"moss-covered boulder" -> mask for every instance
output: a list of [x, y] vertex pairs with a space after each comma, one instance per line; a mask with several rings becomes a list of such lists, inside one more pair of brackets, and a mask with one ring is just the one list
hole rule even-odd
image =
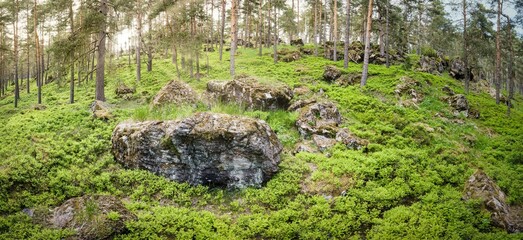
[[296, 120], [296, 125], [302, 137], [306, 137], [314, 134], [323, 135], [329, 137], [334, 137], [336, 134], [338, 126], [342, 121], [342, 117], [339, 111], [334, 103], [326, 101], [322, 102], [316, 102], [314, 101], [309, 104], [304, 101], [300, 108], [297, 108], [299, 112], [299, 116], [297, 122]]
[[333, 66], [327, 66], [324, 68], [323, 79], [328, 82], [333, 82], [338, 79], [341, 75], [342, 74], [341, 72], [337, 67]]
[[281, 84], [272, 85], [264, 84], [253, 78], [245, 76], [241, 76], [229, 82], [222, 83], [218, 82], [209, 83], [207, 86], [207, 92], [222, 102], [232, 102], [243, 106], [249, 109], [266, 110], [287, 109], [293, 96], [293, 92], [288, 86]]
[[152, 105], [156, 107], [161, 106], [165, 104], [190, 104], [198, 102], [198, 95], [190, 86], [183, 82], [175, 80], [172, 80], [159, 91], [153, 100]]
[[66, 201], [61, 205], [52, 210], [46, 220], [46, 224], [53, 228], [74, 230], [75, 234], [67, 239], [109, 239], [118, 234], [126, 232], [125, 222], [135, 220], [136, 216], [126, 209], [120, 200], [113, 196], [94, 195], [96, 196], [87, 195], [70, 199]]
[[108, 120], [112, 118], [113, 118], [113, 116], [110, 111], [110, 107], [107, 103], [102, 101], [96, 100], [90, 106], [90, 108], [93, 118], [104, 120]]
[[503, 228], [508, 232], [519, 232], [523, 231], [523, 216], [515, 209], [508, 204], [506, 195], [492, 179], [488, 177], [486, 173], [478, 169], [466, 182], [463, 197], [465, 200], [478, 199], [482, 201], [482, 207], [486, 210], [491, 213], [492, 224], [499, 227]]
[[256, 119], [221, 114], [207, 113], [198, 113], [194, 116], [178, 121], [151, 121], [119, 124], [113, 132], [112, 141], [112, 152], [117, 162], [121, 163], [124, 167], [134, 169], [146, 169], [158, 175], [180, 182], [187, 182], [192, 185], [203, 185], [233, 188], [241, 188], [250, 186], [259, 187], [277, 172], [280, 159], [280, 154], [283, 148], [276, 135], [264, 121]]

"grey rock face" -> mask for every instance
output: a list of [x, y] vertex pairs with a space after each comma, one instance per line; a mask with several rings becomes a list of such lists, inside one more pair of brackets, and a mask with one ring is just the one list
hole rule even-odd
[[207, 86], [207, 91], [213, 95], [219, 100], [225, 102], [234, 102], [250, 109], [264, 110], [287, 109], [293, 96], [292, 90], [286, 86], [275, 87], [262, 84], [252, 78], [244, 77], [224, 83], [216, 82], [210, 82]]
[[153, 121], [119, 124], [115, 129], [112, 136], [113, 154], [116, 160], [128, 168], [137, 168], [144, 169], [178, 182], [187, 182], [193, 185], [199, 184], [232, 188], [241, 188], [250, 186], [259, 187], [277, 172], [280, 159], [280, 154], [283, 148], [275, 134], [265, 122], [259, 120], [222, 114], [204, 113], [199, 113], [194, 116], [180, 121]]
[[342, 74], [341, 71], [334, 66], [326, 66], [324, 70], [323, 77], [325, 81], [329, 82], [333, 82], [338, 79], [341, 75]]
[[109, 109], [110, 109], [108, 104], [104, 102], [96, 100], [90, 105], [90, 109], [93, 117], [98, 119], [107, 120], [112, 118], [113, 117]]
[[519, 232], [523, 231], [523, 223], [522, 216], [518, 216], [518, 212], [506, 203], [506, 196], [496, 183], [492, 180], [481, 170], [477, 170], [468, 180], [465, 184], [465, 189], [463, 198], [466, 200], [473, 199], [481, 199], [483, 202], [483, 207], [491, 213], [491, 218], [493, 224], [504, 229], [509, 232]]
[[456, 94], [456, 95], [451, 96], [448, 98], [448, 102], [451, 107], [458, 111], [468, 111], [469, 109], [469, 105], [468, 101], [464, 95], [460, 94]]
[[160, 106], [165, 104], [196, 103], [198, 100], [198, 95], [190, 86], [183, 82], [172, 80], [160, 90], [154, 98], [152, 104], [154, 106]]
[[107, 239], [118, 233], [123, 233], [126, 229], [125, 222], [136, 219], [136, 216], [124, 207], [121, 201], [112, 196], [85, 196], [70, 199], [52, 211], [45, 224], [49, 225], [54, 228], [63, 229], [69, 228], [77, 233], [68, 239]]
[[342, 122], [342, 117], [335, 104], [331, 102], [314, 102], [299, 109], [300, 114], [296, 123], [298, 130], [303, 137], [313, 134], [317, 134], [327, 136], [335, 136], [337, 129], [338, 125]]
[[368, 145], [368, 141], [359, 138], [351, 133], [348, 129], [344, 128], [341, 128], [336, 134], [336, 141], [341, 143], [345, 145], [348, 149], [359, 150]]

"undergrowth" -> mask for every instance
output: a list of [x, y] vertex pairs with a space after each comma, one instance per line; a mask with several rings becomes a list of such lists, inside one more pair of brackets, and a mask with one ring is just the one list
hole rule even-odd
[[[143, 72], [141, 83], [134, 80], [134, 66], [128, 66], [125, 59], [118, 60], [107, 75], [106, 94], [115, 118], [106, 121], [93, 119], [88, 110], [94, 96], [94, 82], [84, 83], [77, 87], [76, 103], [68, 104], [68, 89], [54, 84], [46, 85], [43, 91], [45, 110], [35, 110], [36, 93], [22, 94], [19, 108], [13, 109], [12, 96], [0, 100], [0, 239], [59, 239], [70, 236], [71, 232], [47, 228], [34, 223], [22, 210], [28, 208], [53, 208], [70, 198], [87, 194], [109, 194], [124, 200], [125, 206], [139, 217], [137, 221], [127, 223], [129, 231], [115, 239], [163, 239], [167, 238], [224, 239], [272, 238], [279, 239], [303, 238], [308, 239], [399, 239], [443, 238], [448, 239], [479, 239], [522, 238], [521, 234], [509, 235], [491, 225], [489, 215], [474, 201], [466, 202], [461, 199], [464, 182], [477, 168], [481, 168], [498, 183], [512, 204], [523, 204], [523, 101], [518, 95], [511, 117], [505, 116], [506, 108], [497, 104], [487, 94], [473, 92], [467, 95], [472, 106], [481, 112], [481, 118], [473, 120], [454, 115], [445, 102], [440, 100], [443, 95], [441, 88], [448, 84], [456, 93], [463, 93], [462, 85], [451, 78], [410, 71], [416, 56], [410, 56], [409, 64], [387, 67], [371, 65], [369, 70], [370, 78], [366, 87], [351, 86], [342, 87], [322, 81], [323, 67], [332, 64], [342, 69], [343, 63], [310, 56], [295, 62], [273, 64], [270, 55], [256, 56], [257, 51], [243, 48], [238, 50], [237, 73], [256, 77], [268, 83], [308, 87], [311, 91], [335, 102], [344, 118], [343, 126], [370, 142], [366, 151], [349, 150], [339, 145], [320, 154], [305, 153], [291, 154], [300, 137], [294, 126], [298, 113], [283, 111], [253, 111], [234, 104], [219, 103], [211, 106], [200, 103], [189, 105], [168, 105], [161, 108], [151, 108], [151, 99], [162, 86], [178, 76], [168, 58], [155, 60], [153, 72]], [[110, 152], [112, 131], [119, 122], [180, 119], [204, 111], [247, 116], [267, 121], [285, 147], [279, 172], [260, 189], [224, 190], [173, 182], [143, 170], [127, 170], [115, 162]], [[209, 80], [229, 80], [228, 61], [219, 61], [216, 53], [209, 53], [210, 67], [203, 67], [201, 80], [190, 79], [185, 72], [181, 78], [201, 94]], [[421, 83], [425, 98], [419, 105], [412, 107], [399, 106], [394, 92], [395, 87], [405, 75]], [[113, 91], [121, 82], [137, 89], [130, 100], [118, 99]], [[361, 64], [351, 63], [345, 73], [361, 71]]]

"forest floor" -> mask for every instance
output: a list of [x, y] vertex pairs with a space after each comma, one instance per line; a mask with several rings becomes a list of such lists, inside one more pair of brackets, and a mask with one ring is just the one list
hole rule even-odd
[[[128, 232], [114, 237], [118, 239], [161, 239], [165, 238], [194, 239], [296, 239], [360, 239], [422, 239], [433, 238], [456, 239], [522, 239], [522, 233], [511, 234], [492, 226], [489, 214], [481, 206], [480, 202], [462, 200], [465, 181], [478, 169], [482, 169], [502, 188], [512, 205], [523, 205], [523, 99], [517, 94], [511, 116], [507, 118], [505, 105], [497, 105], [489, 94], [474, 89], [466, 96], [471, 106], [482, 114], [478, 120], [456, 115], [442, 98], [446, 94], [440, 89], [447, 85], [457, 93], [463, 93], [462, 83], [445, 74], [439, 76], [413, 71], [404, 64], [389, 67], [370, 65], [368, 86], [341, 86], [321, 80], [325, 65], [334, 65], [342, 69], [343, 61], [333, 62], [319, 57], [307, 56], [295, 62], [274, 64], [270, 54], [257, 57], [257, 50], [239, 48], [236, 63], [236, 73], [255, 77], [263, 82], [285, 84], [292, 88], [305, 86], [314, 94], [336, 103], [344, 119], [342, 126], [370, 143], [366, 150], [351, 150], [339, 145], [320, 153], [291, 153], [301, 137], [295, 127], [296, 113], [284, 111], [252, 111], [233, 104], [219, 104], [209, 107], [204, 104], [166, 106], [160, 109], [151, 109], [150, 102], [159, 89], [178, 75], [169, 58], [154, 60], [153, 72], [142, 71], [142, 82], [135, 83], [135, 66], [127, 64], [126, 56], [114, 61], [106, 69], [106, 97], [114, 117], [107, 121], [92, 118], [89, 108], [94, 98], [94, 81], [76, 87], [76, 103], [69, 104], [68, 81], [52, 83], [43, 87], [43, 110], [36, 110], [36, 87], [32, 85], [31, 94], [22, 93], [19, 108], [14, 109], [12, 95], [0, 100], [0, 239], [60, 239], [71, 235], [70, 231], [52, 229], [36, 224], [22, 209], [52, 208], [73, 197], [89, 194], [116, 195], [138, 219], [127, 223]], [[143, 170], [127, 170], [114, 161], [111, 151], [111, 134], [117, 124], [124, 121], [139, 121], [151, 119], [179, 119], [200, 111], [208, 111], [248, 116], [265, 120], [276, 133], [284, 148], [279, 172], [263, 187], [232, 191], [173, 182]], [[196, 81], [183, 72], [181, 79], [202, 94], [209, 80], [230, 80], [228, 57], [218, 61], [218, 52], [202, 54], [202, 78]], [[410, 107], [401, 106], [394, 91], [406, 76], [421, 83], [419, 90], [424, 96], [423, 101]], [[122, 83], [137, 89], [130, 100], [118, 99], [114, 90]], [[361, 73], [361, 64], [351, 63], [345, 73]], [[211, 67], [206, 67], [207, 56]]]

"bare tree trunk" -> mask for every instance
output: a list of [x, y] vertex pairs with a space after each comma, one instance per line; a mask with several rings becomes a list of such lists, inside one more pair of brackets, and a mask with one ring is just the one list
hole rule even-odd
[[[74, 103], [74, 79], [75, 75], [74, 66], [74, 51], [71, 51], [70, 56], [70, 65], [71, 63], [70, 70], [70, 89], [69, 102], [70, 104]], [[74, 19], [73, 6], [74, 2], [72, 1], [71, 0], [69, 7], [69, 17], [71, 34], [74, 35]]]
[[503, 16], [507, 19], [508, 33], [508, 45], [509, 53], [508, 70], [508, 88], [507, 109], [507, 116], [510, 116], [511, 112], [512, 102], [512, 100], [514, 97], [515, 74], [514, 67], [514, 50], [512, 36], [512, 30], [511, 20], [507, 15], [503, 14]]
[[390, 49], [389, 40], [389, 21], [390, 15], [389, 17], [390, 0], [387, 0], [386, 5], [386, 28], [385, 32], [386, 36], [385, 42], [386, 54], [386, 67], [389, 68], [390, 66], [390, 58], [389, 47]]
[[[99, 44], [98, 49], [97, 65], [96, 72], [96, 100], [105, 101], [104, 86], [104, 81], [105, 59], [105, 53], [106, 31], [106, 23], [107, 19], [104, 19], [100, 26], [100, 30], [98, 40]], [[108, 0], [101, 0], [100, 11], [104, 18], [107, 18], [108, 8], [107, 3], [108, 5]]]
[[[29, 47], [30, 37], [29, 28], [30, 16], [28, 12], [26, 20], [27, 25], [26, 30], [27, 52], [27, 72], [26, 87], [26, 91], [29, 95], [30, 91], [30, 80], [31, 76], [30, 67], [30, 45]], [[30, 6], [28, 1], [26, 6], [29, 12]]]
[[465, 72], [465, 80], [464, 78], [465, 86], [465, 93], [468, 94], [469, 92], [470, 80], [468, 62], [468, 49], [467, 28], [467, 0], [463, 0], [462, 5], [463, 3], [463, 29], [463, 57]]
[[148, 72], [151, 72], [153, 68], [153, 54], [152, 52], [153, 48], [152, 43], [153, 45], [152, 38], [152, 21], [149, 17], [148, 19], [148, 50], [147, 54], [148, 58], [147, 69]]
[[[142, 31], [142, 11], [143, 10], [139, 9], [137, 13], [137, 29], [138, 37], [136, 45], [136, 81], [137, 83], [141, 81], [141, 51]], [[139, 0], [137, 6], [141, 9], [141, 0]]]
[[[93, 50], [93, 52], [91, 58], [91, 62], [90, 66], [91, 65], [89, 81], [93, 81], [93, 74], [95, 67], [95, 60], [96, 52]], [[92, 49], [95, 49], [97, 48], [97, 42], [94, 43], [94, 48]]]
[[42, 73], [42, 69], [40, 67], [40, 47], [39, 42], [40, 44], [37, 28], [38, 30], [37, 17], [37, 0], [34, 0], [33, 17], [34, 38], [35, 40], [35, 57], [36, 73], [37, 95], [37, 103], [40, 104], [42, 103], [41, 98], [42, 76], [41, 71]]
[[347, 0], [346, 5], [346, 18], [347, 16], [346, 23], [345, 39], [344, 48], [344, 68], [347, 69], [348, 67], [349, 59], [349, 55], [350, 35], [350, 26], [351, 14], [350, 15], [351, 8], [351, 1], [349, 0]]
[[496, 59], [495, 80], [495, 90], [496, 104], [499, 104], [500, 102], [501, 72], [501, 60], [500, 33], [500, 27], [501, 23], [500, 19], [502, 8], [501, 4], [501, 0], [498, 0], [497, 18], [497, 22], [496, 43]]
[[237, 46], [237, 21], [238, 23], [237, 16], [237, 0], [231, 0], [231, 5], [232, 3], [231, 10], [231, 39], [230, 60], [230, 74], [232, 77], [235, 76], [235, 54]]
[[277, 13], [276, 5], [274, 5], [274, 35], [273, 52], [273, 60], [275, 64], [278, 62], [278, 56], [277, 52], [278, 38]]
[[14, 50], [13, 55], [14, 53], [15, 71], [14, 77], [15, 85], [15, 92], [14, 107], [16, 108], [18, 107], [19, 93], [19, 63], [18, 41], [18, 24], [19, 4], [18, 0], [15, 0], [15, 17], [14, 24], [13, 29], [14, 27], [14, 34], [13, 38]]
[[259, 51], [258, 54], [260, 56], [262, 56], [263, 50], [263, 40], [262, 42], [263, 36], [263, 21], [264, 21], [263, 17], [262, 8], [263, 4], [263, 0], [260, 0], [259, 3], [259, 10], [258, 14], [259, 20], [258, 27], [259, 25], [258, 34], [258, 40], [257, 38]]
[[373, 2], [373, 0], [369, 0], [368, 10], [367, 19], [366, 33], [365, 40], [365, 48], [364, 59], [362, 76], [361, 81], [361, 85], [362, 87], [366, 85], [368, 74], [368, 64], [370, 52], [370, 34], [372, 23]]
[[178, 53], [177, 49], [176, 44], [173, 44], [173, 59], [172, 59], [176, 69], [178, 81], [179, 80], [181, 79], [181, 75], [180, 70], [179, 68], [177, 58], [178, 60]]
[[314, 5], [314, 31], [313, 29], [314, 35], [314, 43], [315, 47], [314, 54], [316, 56], [318, 56], [319, 49], [318, 42], [318, 0], [315, 0]]
[[336, 61], [338, 60], [337, 57], [337, 37], [338, 39], [337, 32], [337, 14], [337, 0], [334, 0], [333, 17], [334, 27], [333, 31], [334, 53], [333, 55], [334, 59], [332, 60]]
[[220, 39], [219, 56], [219, 60], [222, 61], [223, 55], [223, 51], [224, 39], [225, 19], [225, 13], [226, 9], [225, 8], [226, 4], [226, 0], [222, 0], [221, 18], [221, 22]]

